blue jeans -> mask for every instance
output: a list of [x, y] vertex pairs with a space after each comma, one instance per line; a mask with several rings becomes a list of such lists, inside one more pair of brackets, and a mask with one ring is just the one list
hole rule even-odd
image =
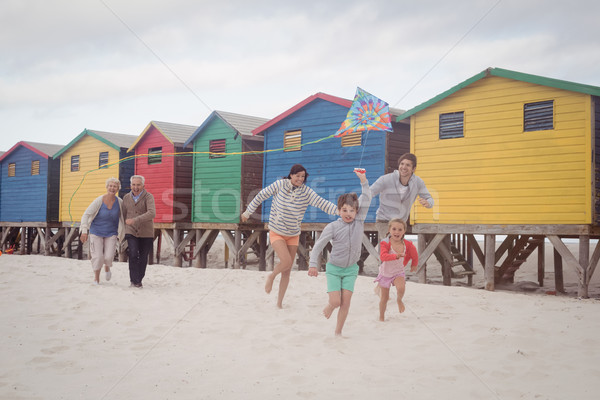
[[130, 282], [135, 285], [141, 284], [145, 275], [149, 254], [152, 248], [154, 239], [151, 237], [137, 237], [126, 233], [125, 238], [128, 244], [129, 269], [130, 275]]

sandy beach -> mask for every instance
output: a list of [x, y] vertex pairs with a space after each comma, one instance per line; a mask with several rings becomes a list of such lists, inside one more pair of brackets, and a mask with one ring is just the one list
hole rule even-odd
[[[385, 322], [378, 322], [378, 299], [373, 293], [373, 277], [359, 275], [343, 337], [334, 337], [335, 315], [328, 321], [320, 314], [327, 299], [324, 273], [310, 279], [305, 271], [293, 271], [283, 310], [275, 307], [275, 293], [268, 295], [263, 290], [267, 271], [225, 269], [219, 254], [208, 255], [214, 268], [202, 269], [149, 265], [143, 289], [130, 288], [127, 263], [114, 263], [112, 280], [93, 287], [90, 261], [26, 255], [0, 255], [0, 353], [0, 399], [337, 399], [399, 396], [412, 399], [597, 399], [600, 391], [600, 287], [597, 276], [592, 282], [589, 299], [576, 299], [576, 284], [565, 266], [566, 295], [547, 295], [554, 285], [547, 265], [548, 286], [532, 292], [518, 292], [518, 285], [491, 292], [479, 289], [480, 269], [474, 287], [417, 284], [414, 277], [407, 282], [406, 313], [399, 314], [392, 295]], [[517, 280], [537, 280], [536, 260], [521, 269]], [[437, 279], [433, 262], [428, 273], [433, 283]]]

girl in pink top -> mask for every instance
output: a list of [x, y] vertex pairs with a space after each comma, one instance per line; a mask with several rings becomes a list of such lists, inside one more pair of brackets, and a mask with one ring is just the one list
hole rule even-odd
[[380, 313], [380, 321], [384, 321], [385, 313], [389, 296], [390, 288], [392, 284], [396, 287], [398, 308], [400, 313], [405, 312], [405, 307], [402, 301], [405, 291], [405, 277], [404, 268], [411, 260], [411, 271], [415, 273], [418, 263], [418, 256], [416, 248], [411, 242], [403, 239], [407, 228], [405, 220], [397, 219], [391, 219], [388, 225], [389, 234], [380, 244], [380, 259], [382, 263], [379, 268], [379, 273], [375, 281], [378, 285], [375, 291], [379, 293], [380, 299], [379, 307]]

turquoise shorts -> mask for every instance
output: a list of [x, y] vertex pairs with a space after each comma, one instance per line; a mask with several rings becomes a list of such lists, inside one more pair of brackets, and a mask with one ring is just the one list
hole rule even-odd
[[336, 266], [330, 263], [326, 263], [327, 292], [341, 291], [343, 289], [348, 290], [353, 292], [359, 269], [358, 263], [345, 268]]

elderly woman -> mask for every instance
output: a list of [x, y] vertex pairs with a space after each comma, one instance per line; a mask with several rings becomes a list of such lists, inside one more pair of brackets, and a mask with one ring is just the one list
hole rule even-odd
[[89, 237], [92, 267], [94, 272], [94, 285], [99, 285], [100, 273], [104, 264], [105, 268], [107, 282], [111, 279], [111, 268], [117, 244], [123, 238], [124, 230], [124, 220], [122, 210], [122, 201], [117, 195], [121, 185], [119, 180], [115, 178], [109, 178], [106, 182], [107, 193], [100, 196], [93, 201], [83, 214], [80, 227], [81, 235], [81, 242], [85, 243]]

